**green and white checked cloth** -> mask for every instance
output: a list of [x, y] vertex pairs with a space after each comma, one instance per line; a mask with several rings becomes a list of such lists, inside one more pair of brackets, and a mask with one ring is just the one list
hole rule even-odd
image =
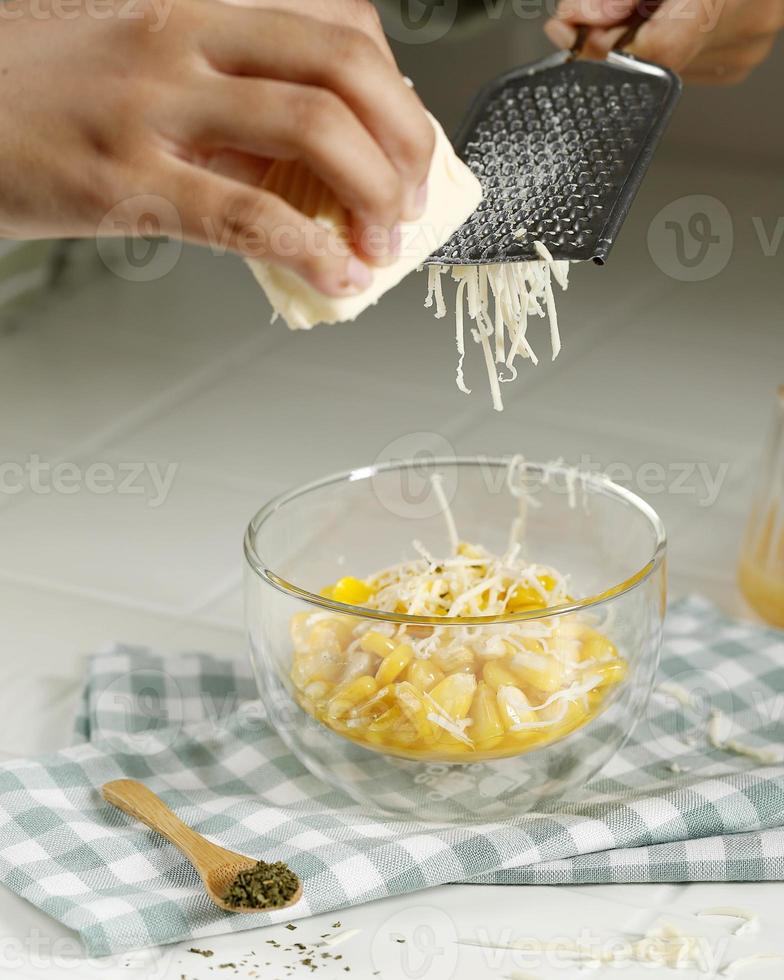
[[[78, 730], [80, 744], [44, 758], [17, 760], [0, 766], [0, 881], [81, 935], [90, 956], [257, 927], [292, 915], [280, 912], [238, 916], [218, 911], [203, 894], [196, 875], [172, 846], [102, 802], [98, 790], [104, 781], [124, 776], [143, 780], [201, 832], [228, 847], [266, 859], [285, 859], [304, 880], [304, 896], [294, 915], [306, 916], [449, 882], [545, 883], [784, 879], [784, 764], [767, 765], [708, 745], [704, 714], [660, 693], [632, 739], [596, 779], [578, 793], [509, 823], [454, 827], [375, 817], [306, 771], [265, 723], [249, 669], [199, 653], [163, 657], [143, 650], [122, 647], [93, 659]], [[732, 718], [733, 739], [779, 751], [784, 743], [784, 633], [726, 620], [704, 600], [688, 599], [670, 609], [660, 681], [674, 680]]]

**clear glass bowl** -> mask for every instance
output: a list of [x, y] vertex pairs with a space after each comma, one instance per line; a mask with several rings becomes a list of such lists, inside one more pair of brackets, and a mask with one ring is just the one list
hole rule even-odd
[[[339, 474], [283, 494], [266, 505], [249, 524], [244, 543], [246, 618], [257, 685], [271, 722], [289, 748], [311, 772], [370, 808], [433, 820], [456, 822], [495, 820], [515, 816], [588, 780], [621, 746], [644, 711], [657, 669], [666, 596], [665, 533], [658, 515], [638, 496], [602, 477], [550, 464], [521, 463], [507, 459], [447, 458], [395, 462]], [[406, 730], [379, 732], [378, 713], [359, 703], [373, 699], [380, 659], [372, 656], [357, 672], [347, 646], [356, 652], [360, 635], [439, 637], [445, 642], [468, 624], [480, 645], [494, 634], [527, 633], [550, 636], [558, 657], [587, 658], [587, 638], [597, 638], [624, 663], [612, 682], [563, 703], [578, 721], [561, 721], [533, 737], [516, 730], [500, 741], [503, 747], [467, 747], [439, 728], [434, 739], [428, 718], [405, 717]], [[442, 500], [446, 495], [461, 539], [504, 555], [515, 520], [521, 520], [521, 500], [508, 489], [511, 465], [516, 486], [524, 491], [525, 530], [522, 538], [525, 558], [569, 574], [569, 596], [561, 605], [475, 619], [412, 616], [342, 603], [319, 593], [345, 576], [363, 578], [395, 563], [416, 558], [415, 540], [437, 557], [448, 555], [450, 544]], [[362, 675], [360, 701], [335, 699], [334, 690], [346, 690], [345, 672]], [[426, 748], [406, 735], [421, 721], [430, 733]], [[302, 676], [303, 649], [310, 665], [323, 666], [328, 674]], [[475, 666], [456, 665], [484, 680], [485, 660]], [[440, 473], [443, 496], [435, 492], [431, 476]], [[329, 688], [334, 702], [319, 700]]]

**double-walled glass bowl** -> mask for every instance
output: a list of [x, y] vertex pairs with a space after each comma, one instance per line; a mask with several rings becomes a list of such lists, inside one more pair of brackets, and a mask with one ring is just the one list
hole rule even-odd
[[[618, 750], [643, 712], [657, 668], [665, 601], [665, 534], [658, 516], [642, 499], [604, 478], [558, 466], [511, 462], [507, 459], [448, 458], [412, 460], [379, 465], [333, 476], [280, 495], [254, 516], [245, 538], [246, 618], [259, 690], [271, 723], [291, 750], [311, 772], [371, 808], [440, 821], [486, 821], [516, 816], [585, 782]], [[613, 675], [587, 694], [576, 681], [577, 696], [560, 705], [562, 720], [535, 732], [514, 730], [474, 745], [457, 730], [451, 736], [433, 710], [422, 710], [409, 663], [385, 656], [402, 638], [433, 637], [447, 647], [454, 636], [465, 634], [467, 621], [475, 650], [497, 650], [497, 634], [547, 636], [556, 657], [588, 658], [580, 676]], [[388, 566], [419, 557], [413, 543], [438, 559], [450, 555], [450, 542], [443, 504], [446, 497], [460, 538], [500, 556], [508, 550], [511, 530], [521, 515], [520, 492], [526, 501], [522, 549], [527, 561], [552, 567], [569, 577], [569, 596], [559, 605], [471, 619], [418, 616], [382, 611], [331, 599], [329, 586], [342, 579], [363, 579]], [[454, 672], [469, 672], [490, 701], [495, 695], [499, 660], [478, 655], [454, 662]], [[462, 731], [469, 735], [485, 724], [474, 704]], [[511, 465], [518, 494], [509, 492]], [[442, 662], [439, 678], [453, 669]], [[439, 474], [441, 494], [434, 485], [432, 475]]]

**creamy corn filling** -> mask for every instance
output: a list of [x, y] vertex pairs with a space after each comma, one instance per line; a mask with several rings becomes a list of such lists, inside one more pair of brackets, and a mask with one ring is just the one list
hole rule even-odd
[[[393, 624], [322, 611], [297, 613], [292, 620], [293, 661], [291, 677], [299, 703], [308, 713], [335, 732], [367, 746], [407, 757], [463, 760], [509, 756], [554, 741], [575, 730], [599, 712], [610, 690], [625, 677], [627, 664], [609, 638], [570, 614], [528, 621], [440, 626]], [[558, 606], [570, 601], [567, 579], [552, 567], [529, 563], [519, 556], [519, 543], [501, 558], [477, 546], [456, 542], [451, 558], [438, 561], [417, 544], [421, 558], [382, 570], [364, 580], [346, 576], [324, 591], [324, 595], [337, 601], [391, 613], [450, 618], [495, 617]]]

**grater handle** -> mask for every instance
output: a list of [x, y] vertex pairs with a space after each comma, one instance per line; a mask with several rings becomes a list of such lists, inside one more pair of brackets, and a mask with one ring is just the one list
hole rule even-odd
[[[650, 18], [662, 4], [665, 0], [638, 0], [634, 10], [624, 23], [625, 31], [613, 46], [613, 50], [621, 50], [633, 41], [640, 26]], [[585, 25], [578, 25], [577, 30], [577, 35], [569, 53], [573, 59], [580, 55], [588, 36], [589, 28]]]

